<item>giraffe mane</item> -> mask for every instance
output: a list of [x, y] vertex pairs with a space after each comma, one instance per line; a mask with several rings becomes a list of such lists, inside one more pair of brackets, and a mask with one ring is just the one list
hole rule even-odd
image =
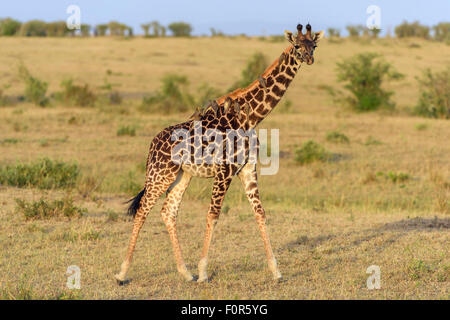
[[[233, 100], [234, 100], [241, 97], [246, 95], [249, 91], [253, 90], [255, 87], [259, 85], [259, 80], [257, 79], [245, 88], [239, 88], [235, 90], [230, 93], [228, 93], [221, 97], [215, 100], [220, 105], [222, 105], [225, 101], [227, 97], [229, 97]], [[267, 67], [265, 71], [261, 75], [263, 78], [269, 75], [279, 64], [280, 62], [278, 57], [271, 65]], [[286, 54], [288, 54], [290, 50], [291, 50], [293, 46], [291, 44], [290, 46], [286, 48], [283, 52]]]

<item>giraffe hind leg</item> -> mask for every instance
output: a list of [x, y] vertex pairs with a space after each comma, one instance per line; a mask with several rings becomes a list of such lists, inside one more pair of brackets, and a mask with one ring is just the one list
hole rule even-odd
[[176, 228], [176, 221], [180, 204], [184, 193], [188, 186], [191, 179], [191, 175], [180, 170], [177, 180], [171, 186], [170, 190], [168, 192], [161, 211], [161, 216], [166, 226], [171, 240], [178, 271], [187, 281], [193, 281], [193, 276], [188, 270], [183, 259], [181, 250], [178, 239]]
[[115, 277], [120, 284], [124, 282], [132, 260], [134, 251], [139, 233], [145, 221], [147, 216], [156, 202], [175, 180], [177, 172], [173, 172], [172, 174], [162, 177], [161, 175], [156, 181], [153, 177], [149, 178], [143, 191], [140, 192], [137, 197], [134, 198], [130, 208], [132, 214], [135, 207], [137, 209], [134, 218], [133, 228], [127, 252], [125, 259], [121, 265], [121, 270], [119, 274], [115, 275]]

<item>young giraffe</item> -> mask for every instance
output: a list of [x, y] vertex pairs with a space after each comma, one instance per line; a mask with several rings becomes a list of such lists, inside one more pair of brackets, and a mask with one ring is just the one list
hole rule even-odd
[[[261, 203], [257, 186], [256, 164], [250, 160], [248, 136], [244, 138], [246, 148], [244, 161], [240, 163], [211, 163], [202, 158], [200, 163], [185, 163], [172, 160], [172, 152], [178, 141], [173, 139], [173, 131], [183, 129], [192, 134], [196, 121], [200, 120], [202, 133], [209, 129], [215, 129], [223, 134], [226, 144], [225, 130], [230, 129], [252, 130], [268, 115], [281, 99], [303, 62], [311, 65], [314, 61], [313, 54], [318, 42], [323, 35], [322, 31], [312, 36], [310, 24], [306, 26], [306, 33], [302, 34], [302, 25], [299, 23], [297, 36], [285, 30], [285, 37], [292, 44], [265, 71], [262, 75], [245, 89], [238, 89], [210, 103], [209, 107], [202, 113], [198, 108], [188, 121], [164, 129], [151, 141], [146, 167], [145, 187], [132, 201], [127, 213], [135, 216], [133, 228], [126, 257], [122, 264], [120, 273], [115, 276], [120, 285], [124, 282], [131, 263], [139, 231], [153, 206], [163, 193], [168, 192], [161, 211], [162, 218], [167, 228], [172, 244], [178, 271], [190, 282], [194, 278], [187, 269], [183, 259], [176, 232], [176, 221], [178, 209], [184, 192], [188, 186], [192, 176], [214, 178], [212, 196], [206, 221], [206, 230], [201, 258], [198, 266], [199, 272], [198, 283], [208, 279], [207, 273], [208, 253], [214, 228], [220, 215], [223, 200], [233, 177], [237, 174], [243, 185], [247, 197], [251, 205], [263, 239], [269, 268], [275, 279], [281, 278], [266, 229], [265, 212]], [[200, 144], [205, 147], [205, 141]]]

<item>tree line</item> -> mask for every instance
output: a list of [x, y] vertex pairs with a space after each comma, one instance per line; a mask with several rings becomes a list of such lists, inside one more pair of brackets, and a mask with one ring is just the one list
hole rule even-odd
[[[0, 19], [0, 36], [22, 36], [45, 37], [59, 37], [80, 35], [83, 36], [124, 36], [132, 37], [134, 34], [132, 27], [117, 21], [111, 21], [107, 23], [94, 25], [85, 24], [81, 24], [79, 31], [68, 29], [65, 21], [46, 22], [41, 20], [32, 20], [23, 23], [17, 20], [10, 18]], [[167, 30], [170, 30], [171, 34], [178, 37], [186, 36], [190, 36], [193, 29], [190, 24], [183, 22], [173, 22], [166, 27], [162, 25], [157, 21], [153, 21], [141, 25], [145, 37], [165, 37]]]
[[[418, 21], [410, 22], [405, 21], [394, 28], [394, 33], [397, 38], [418, 37], [416, 38], [433, 39], [439, 41], [450, 42], [450, 22], [442, 22], [431, 27], [420, 24]], [[368, 37], [377, 38], [382, 30], [378, 29], [370, 29], [362, 25], [347, 25], [346, 27], [349, 37], [353, 38], [364, 37]], [[341, 36], [339, 28], [328, 28], [327, 30], [329, 38], [338, 38]]]
[[[126, 36], [131, 37], [134, 35], [133, 28], [125, 24], [115, 21], [103, 24], [99, 24], [94, 26], [87, 24], [81, 24], [80, 31], [68, 29], [65, 21], [46, 22], [39, 20], [32, 20], [23, 23], [17, 20], [10, 18], [0, 19], [0, 36], [23, 36], [58, 37], [79, 35], [84, 36]], [[399, 38], [412, 37], [418, 37], [426, 39], [433, 39], [439, 41], [450, 42], [450, 22], [443, 22], [431, 27], [421, 24], [417, 21], [411, 22], [404, 21], [403, 23], [395, 27], [395, 36]], [[174, 22], [165, 27], [156, 20], [140, 25], [145, 37], [165, 37], [168, 29], [172, 36], [181, 37], [190, 37], [193, 29], [189, 23], [183, 22]], [[361, 37], [370, 37], [377, 38], [382, 30], [378, 29], [369, 29], [361, 25], [347, 25], [346, 29], [350, 37], [354, 38]], [[340, 38], [340, 30], [336, 28], [327, 28], [329, 38]], [[211, 36], [223, 36], [223, 32], [210, 28]]]

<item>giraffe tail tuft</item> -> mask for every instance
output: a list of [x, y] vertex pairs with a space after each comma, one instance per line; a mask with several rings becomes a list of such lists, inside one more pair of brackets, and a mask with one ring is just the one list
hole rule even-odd
[[131, 202], [130, 206], [128, 207], [127, 214], [133, 216], [133, 218], [136, 214], [140, 206], [140, 201], [143, 196], [144, 196], [146, 190], [145, 188], [141, 191], [140, 191], [138, 195], [128, 201], [129, 202]]

